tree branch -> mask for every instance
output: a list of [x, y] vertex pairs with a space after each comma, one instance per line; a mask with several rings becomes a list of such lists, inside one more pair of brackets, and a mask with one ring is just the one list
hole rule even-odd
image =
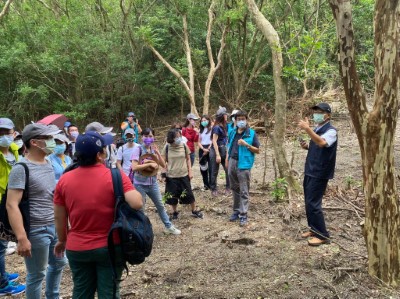
[[7, 1], [4, 6], [1, 12], [0, 13], [0, 20], [8, 13], [9, 9], [10, 6], [13, 0], [7, 0]]

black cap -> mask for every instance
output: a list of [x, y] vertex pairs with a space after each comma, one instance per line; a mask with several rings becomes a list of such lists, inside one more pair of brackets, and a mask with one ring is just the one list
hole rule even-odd
[[312, 109], [314, 110], [319, 109], [325, 111], [329, 113], [331, 113], [332, 110], [331, 109], [330, 105], [326, 103], [320, 103], [316, 105], [311, 108]]

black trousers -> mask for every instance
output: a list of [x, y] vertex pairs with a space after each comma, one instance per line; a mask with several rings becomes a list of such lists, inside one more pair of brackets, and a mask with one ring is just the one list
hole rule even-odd
[[[208, 169], [204, 170], [200, 169], [200, 170], [203, 180], [204, 187], [210, 189], [210, 183], [209, 185], [210, 179], [210, 155], [209, 153], [205, 155], [204, 156], [204, 151], [201, 149], [199, 149], [199, 163], [201, 167], [205, 167]], [[204, 148], [209, 149], [210, 147], [210, 145], [203, 145]]]
[[222, 164], [222, 166], [225, 172], [225, 182], [226, 180], [225, 188], [229, 190], [229, 180], [228, 171], [225, 164], [225, 161], [227, 153], [226, 146], [219, 146], [219, 151], [221, 158], [221, 163], [217, 163], [216, 160], [216, 154], [215, 150], [213, 146], [211, 146], [209, 154], [211, 156], [209, 157], [210, 179], [209, 183], [211, 191], [216, 191], [217, 189], [217, 184], [219, 168], [220, 164]]
[[328, 183], [328, 179], [321, 179], [312, 177], [305, 175], [303, 183], [306, 213], [308, 225], [318, 238], [322, 239], [329, 238], [329, 234], [326, 228], [324, 217], [322, 209], [322, 199], [326, 189]]

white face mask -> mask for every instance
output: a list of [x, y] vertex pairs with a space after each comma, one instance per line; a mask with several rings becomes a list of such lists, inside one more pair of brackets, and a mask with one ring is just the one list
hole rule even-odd
[[23, 141], [20, 139], [16, 140], [14, 142], [18, 147], [19, 150], [23, 145]]

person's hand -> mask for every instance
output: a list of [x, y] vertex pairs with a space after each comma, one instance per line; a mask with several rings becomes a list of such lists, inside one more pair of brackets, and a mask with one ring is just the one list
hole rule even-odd
[[17, 253], [22, 257], [31, 257], [31, 244], [29, 240], [25, 237], [24, 239], [18, 240], [17, 247]]
[[203, 149], [203, 155], [207, 155], [209, 152], [209, 150], [207, 149]]
[[300, 145], [302, 148], [307, 150], [309, 147], [306, 141], [302, 139], [300, 139]]
[[219, 164], [221, 163], [221, 157], [222, 156], [218, 155], [216, 157], [216, 163]]
[[155, 162], [151, 160], [147, 161], [146, 160], [145, 165], [148, 167], [146, 168], [150, 168], [152, 170], [158, 169], [159, 165]]
[[57, 241], [57, 242], [54, 249], [54, 253], [56, 257], [61, 258], [64, 256], [65, 249], [66, 243], [64, 242]]
[[238, 141], [238, 145], [244, 146], [248, 146], [248, 143], [242, 139], [239, 139]]
[[151, 146], [151, 148], [156, 154], [160, 154], [159, 148], [154, 142]]
[[311, 127], [310, 126], [309, 120], [306, 116], [304, 120], [300, 120], [298, 124], [298, 127], [303, 130], [305, 130]]
[[188, 172], [189, 179], [192, 180], [193, 178], [193, 174], [191, 168]]

